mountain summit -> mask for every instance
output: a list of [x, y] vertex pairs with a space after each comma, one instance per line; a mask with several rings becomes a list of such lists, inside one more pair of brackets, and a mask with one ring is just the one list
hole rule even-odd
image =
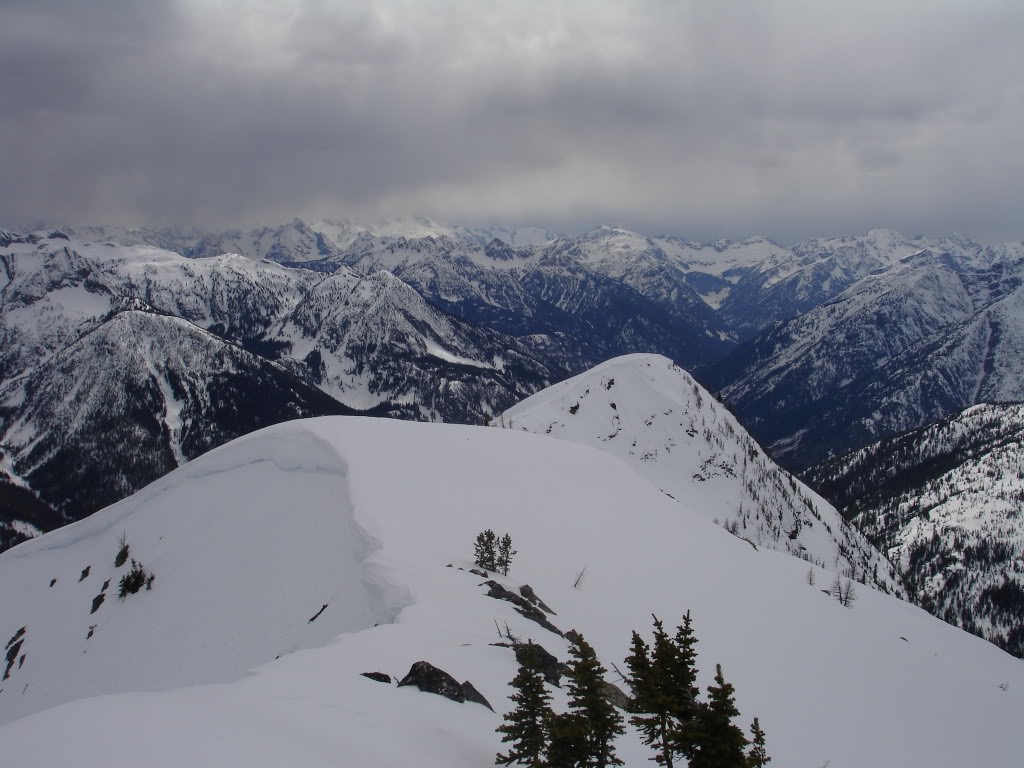
[[903, 595], [902, 581], [885, 558], [824, 499], [773, 462], [730, 413], [687, 373], [663, 356], [653, 355], [630, 355], [608, 361], [591, 370], [539, 392], [503, 413], [498, 425], [590, 445], [619, 458], [665, 493], [755, 545], [788, 553], [893, 593]]

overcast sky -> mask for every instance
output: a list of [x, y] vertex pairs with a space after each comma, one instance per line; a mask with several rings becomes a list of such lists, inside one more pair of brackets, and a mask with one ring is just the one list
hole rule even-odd
[[1024, 240], [1024, 4], [1018, 0], [629, 0], [381, 0], [372, 3], [330, 0], [0, 0], [0, 226], [32, 221], [79, 223], [146, 223], [226, 227], [324, 217], [367, 221], [390, 215], [424, 215], [455, 223], [539, 223], [570, 232], [605, 223], [702, 239], [764, 234], [789, 243], [815, 235], [857, 233], [881, 225], [911, 234], [961, 232], [987, 241]]

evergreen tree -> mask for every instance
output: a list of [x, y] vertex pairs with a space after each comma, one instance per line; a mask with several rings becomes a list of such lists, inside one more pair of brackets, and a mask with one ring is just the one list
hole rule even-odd
[[695, 731], [703, 707], [698, 698], [701, 691], [697, 685], [696, 648], [697, 640], [693, 628], [690, 614], [688, 610], [678, 627], [674, 640], [676, 654], [671, 673], [671, 687], [675, 709], [674, 713], [676, 724], [672, 737], [672, 744], [675, 751], [691, 760], [695, 752]]
[[696, 700], [699, 690], [696, 686], [695, 649], [696, 640], [688, 612], [674, 640], [666, 633], [662, 621], [654, 617], [654, 645], [653, 652], [637, 633], [633, 633], [632, 652], [625, 662], [631, 674], [628, 681], [633, 690], [632, 711], [636, 713], [630, 720], [641, 732], [644, 743], [656, 749], [655, 761], [660, 765], [672, 768], [678, 756], [691, 757], [692, 750], [693, 723], [697, 707]]
[[477, 535], [475, 543], [475, 561], [478, 566], [488, 571], [497, 571], [497, 566], [496, 562], [497, 554], [497, 539], [495, 534], [492, 529], [487, 529]]
[[573, 713], [550, 714], [547, 725], [548, 743], [545, 755], [546, 765], [552, 768], [586, 768], [589, 764], [589, 725], [585, 716]]
[[520, 654], [521, 661], [518, 673], [510, 684], [517, 691], [509, 698], [516, 704], [515, 708], [504, 716], [505, 723], [496, 729], [503, 734], [502, 743], [512, 743], [507, 753], [496, 755], [496, 765], [507, 765], [514, 762], [534, 768], [539, 768], [545, 765], [543, 758], [546, 746], [546, 731], [551, 715], [549, 704], [550, 697], [545, 688], [543, 675], [541, 671], [541, 655], [531, 641]]
[[698, 721], [695, 736], [696, 751], [690, 762], [690, 768], [747, 768], [747, 758], [744, 751], [749, 742], [741, 729], [731, 721], [739, 714], [733, 699], [734, 687], [724, 680], [720, 665], [716, 665], [715, 684], [708, 687], [708, 701], [706, 706], [702, 708]]
[[497, 555], [495, 563], [495, 570], [499, 570], [507, 577], [513, 556], [517, 554], [517, 551], [512, 549], [512, 541], [510, 536], [507, 532], [498, 543]]
[[755, 717], [751, 727], [752, 741], [750, 750], [747, 754], [746, 763], [746, 768], [763, 768], [767, 763], [771, 762], [771, 757], [767, 755], [765, 744], [765, 735], [760, 726], [758, 718]]
[[572, 657], [567, 674], [568, 681], [567, 688], [571, 713], [585, 719], [588, 727], [587, 740], [587, 766], [598, 768], [623, 764], [615, 755], [613, 740], [624, 732], [622, 717], [604, 695], [602, 686], [605, 669], [599, 662], [593, 649], [578, 632], [571, 631], [565, 635], [571, 644], [570, 653]]
[[632, 638], [632, 651], [625, 661], [630, 673], [628, 681], [633, 691], [630, 710], [636, 713], [630, 720], [641, 733], [644, 744], [653, 746], [657, 753], [654, 759], [658, 764], [673, 768], [674, 762], [674, 752], [669, 738], [674, 726], [673, 714], [674, 708], [669, 683], [668, 667], [674, 663], [674, 649], [659, 619], [654, 616], [655, 638], [655, 647], [653, 659], [649, 645], [634, 631]]

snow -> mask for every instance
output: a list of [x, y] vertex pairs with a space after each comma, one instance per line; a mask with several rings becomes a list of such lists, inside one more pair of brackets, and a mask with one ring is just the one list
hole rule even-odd
[[[487, 598], [468, 568], [473, 536], [485, 527], [510, 533], [519, 552], [505, 586], [529, 583], [556, 612], [555, 625], [582, 631], [608, 666], [625, 658], [632, 628], [648, 632], [651, 611], [672, 622], [691, 608], [698, 636], [702, 686], [718, 662], [735, 686], [744, 726], [757, 714], [777, 765], [1013, 765], [1019, 757], [1016, 728], [1024, 714], [1024, 670], [1019, 661], [899, 600], [861, 586], [855, 606], [846, 609], [806, 581], [808, 564], [773, 551], [756, 549], [705, 520], [690, 500], [672, 501], [620, 461], [593, 448], [516, 431], [352, 418], [325, 418], [274, 426], [212, 451], [110, 509], [0, 554], [0, 640], [25, 627], [25, 662], [0, 689], [0, 732], [6, 766], [101, 766], [128, 760], [155, 768], [195, 764], [400, 765], [457, 768], [492, 764], [515, 663], [511, 652], [493, 646], [496, 620], [565, 659], [566, 642], [517, 615], [509, 604]], [[357, 673], [377, 670], [399, 676], [421, 658], [476, 686], [498, 711], [372, 682]], [[119, 601], [112, 594], [93, 616], [87, 611], [103, 580], [120, 575], [112, 561], [123, 531], [135, 556], [157, 575], [152, 589]], [[619, 754], [632, 766], [651, 756], [632, 732], [620, 741]], [[831, 574], [818, 569], [817, 584], [827, 586]], [[574, 590], [575, 574], [586, 567], [586, 580]]]
[[427, 354], [438, 358], [447, 362], [481, 368], [490, 368], [494, 366], [454, 354], [428, 339], [424, 341]]
[[5, 524], [10, 527], [10, 529], [17, 533], [30, 538], [41, 536], [43, 531], [37, 527], [25, 521], [15, 520]]
[[662, 356], [636, 353], [607, 361], [584, 373], [539, 392], [506, 411], [497, 424], [593, 446], [618, 457], [668, 495], [683, 502], [716, 523], [735, 525], [737, 535], [756, 544], [783, 551], [831, 568], [854, 573], [859, 581], [873, 581], [900, 595], [903, 590], [887, 562], [825, 500], [774, 464], [730, 413], [684, 371]]

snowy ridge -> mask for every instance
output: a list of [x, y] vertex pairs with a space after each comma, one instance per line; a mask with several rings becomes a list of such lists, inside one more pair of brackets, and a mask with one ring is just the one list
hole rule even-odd
[[906, 580], [914, 599], [943, 619], [990, 640], [1018, 656], [1024, 657], [1024, 524], [1019, 513], [1024, 494], [1024, 405], [976, 405], [949, 419], [870, 446], [811, 469], [807, 480], [835, 499], [845, 515], [890, 556]]
[[269, 325], [291, 309], [319, 278], [315, 273], [287, 269], [270, 262], [260, 262], [229, 255], [194, 260], [150, 246], [126, 247], [70, 241], [63, 237], [16, 245], [0, 256], [7, 282], [0, 287], [0, 332], [5, 342], [0, 358], [0, 372], [6, 378], [18, 375], [102, 323], [109, 315], [134, 301], [236, 339], [261, 335]]
[[[557, 626], [581, 630], [607, 666], [625, 658], [631, 629], [647, 630], [652, 612], [669, 619], [691, 609], [699, 636], [700, 684], [707, 685], [717, 661], [736, 688], [742, 724], [758, 715], [778, 764], [834, 766], [1014, 764], [1018, 747], [1014, 726], [1024, 714], [1024, 671], [1015, 659], [906, 603], [863, 587], [849, 609], [806, 583], [807, 564], [732, 537], [681, 502], [669, 499], [614, 458], [585, 446], [512, 431], [363, 419], [319, 419], [274, 427], [215, 450], [106, 511], [0, 555], [0, 581], [22, 588], [0, 592], [0, 635], [5, 641], [23, 630], [18, 662], [0, 688], [0, 735], [9, 764], [101, 766], [123, 758], [157, 768], [197, 763], [334, 766], [340, 757], [361, 764], [464, 768], [492, 763], [516, 665], [512, 652], [495, 646], [494, 620], [566, 659], [566, 642], [485, 595], [478, 578], [466, 572], [473, 535], [487, 525], [509, 530], [519, 552], [505, 585], [531, 584], [556, 613]], [[368, 670], [401, 675], [418, 659], [426, 659], [479, 689], [496, 711], [360, 678]], [[156, 576], [151, 589], [117, 600], [114, 556], [123, 533], [134, 557]], [[631, 729], [619, 742], [619, 755], [630, 765], [642, 765], [651, 755]], [[92, 615], [89, 607], [108, 579], [107, 598]], [[852, 720], [872, 738], [850, 738]], [[586, 582], [574, 590], [574, 574], [585, 565]], [[565, 690], [553, 689], [556, 706], [564, 706]]]
[[785, 552], [901, 596], [904, 592], [899, 576], [862, 534], [845, 522], [830, 504], [772, 462], [729, 412], [684, 371], [662, 356], [632, 355], [608, 361], [587, 372], [543, 390], [505, 412], [497, 425], [594, 446], [619, 458], [669, 496], [680, 501], [744, 539], [756, 545]]
[[715, 320], [713, 311], [682, 280], [679, 271], [655, 262], [620, 269], [598, 264], [587, 256], [587, 240], [568, 238], [530, 247], [516, 247], [495, 239], [483, 244], [444, 235], [417, 239], [367, 236], [354, 243], [340, 260], [363, 275], [386, 269], [401, 278], [432, 303], [457, 317], [527, 340], [538, 335], [548, 356], [558, 345], [543, 345], [557, 334], [569, 334], [576, 339], [575, 351], [552, 360], [573, 371], [627, 351], [660, 351], [690, 363], [712, 359], [730, 346], [727, 336]]
[[419, 417], [426, 420], [473, 421], [497, 413], [517, 398], [532, 393], [562, 372], [546, 367], [533, 352], [519, 342], [459, 320], [429, 305], [415, 290], [388, 271], [379, 271], [361, 279], [347, 268], [322, 281], [271, 334], [288, 345], [288, 357], [313, 369], [313, 378], [323, 390], [352, 407], [369, 408], [388, 401], [409, 402], [417, 408]]

